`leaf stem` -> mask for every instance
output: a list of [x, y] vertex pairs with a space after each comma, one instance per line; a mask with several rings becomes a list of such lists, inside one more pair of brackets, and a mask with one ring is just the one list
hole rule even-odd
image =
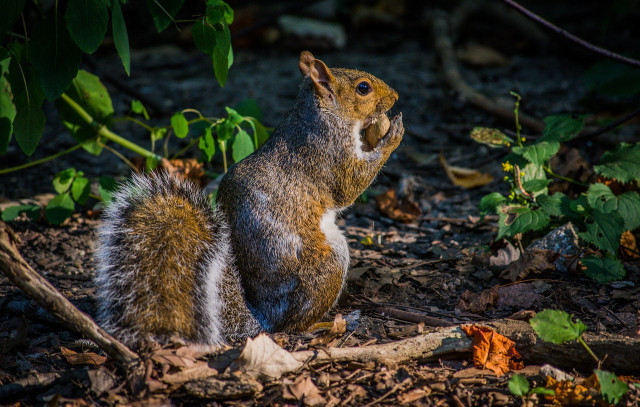
[[175, 159], [177, 158], [186, 152], [186, 151], [197, 143], [198, 143], [199, 139], [200, 138], [195, 138], [197, 139], [192, 139], [187, 146], [186, 146], [173, 155], [172, 155], [170, 159]]
[[118, 144], [146, 158], [153, 158], [160, 160], [160, 156], [118, 135], [110, 130], [104, 125], [94, 120], [94, 118], [81, 106], [64, 92], [61, 97], [81, 118], [97, 130], [99, 136], [101, 136]]
[[67, 149], [46, 157], [30, 162], [16, 166], [0, 170], [0, 174], [4, 174], [32, 167], [54, 159], [61, 156], [72, 152], [82, 147], [86, 142], [84, 142], [75, 145]]
[[581, 336], [578, 337], [578, 341], [585, 347], [588, 352], [595, 360], [598, 364], [600, 364], [600, 360], [593, 352], [587, 344], [586, 344], [581, 335]]
[[560, 179], [586, 188], [588, 186], [587, 185], [581, 182], [560, 175], [555, 173], [547, 166], [543, 165], [543, 168], [546, 173], [551, 176]]

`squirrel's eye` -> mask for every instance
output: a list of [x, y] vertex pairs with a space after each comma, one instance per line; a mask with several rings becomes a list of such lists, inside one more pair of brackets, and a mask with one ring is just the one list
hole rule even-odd
[[365, 81], [361, 81], [356, 87], [356, 90], [359, 94], [364, 95], [365, 95], [371, 92], [373, 90], [372, 89], [369, 83]]

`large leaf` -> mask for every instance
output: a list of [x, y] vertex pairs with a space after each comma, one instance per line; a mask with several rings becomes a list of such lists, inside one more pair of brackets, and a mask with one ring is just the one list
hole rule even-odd
[[599, 249], [606, 250], [615, 255], [619, 247], [621, 235], [624, 231], [624, 222], [622, 218], [615, 213], [605, 213], [598, 210], [594, 210], [587, 216], [586, 223], [586, 231], [579, 234], [580, 237], [595, 244]]
[[531, 326], [538, 336], [545, 341], [557, 344], [561, 344], [568, 341], [576, 340], [587, 330], [587, 326], [578, 319], [574, 322], [569, 314], [560, 310], [545, 309], [529, 321]]
[[490, 213], [495, 213], [499, 205], [503, 204], [507, 200], [504, 196], [498, 192], [494, 192], [484, 196], [481, 200], [479, 204], [479, 209], [480, 213], [484, 215]]
[[112, 29], [114, 42], [117, 52], [120, 57], [127, 75], [130, 75], [130, 52], [128, 34], [120, 4], [120, 0], [112, 0]]
[[542, 229], [548, 225], [550, 221], [550, 216], [543, 210], [538, 209], [533, 210], [525, 206], [513, 205], [504, 205], [499, 210], [499, 228], [496, 240], [498, 240], [505, 236], [512, 236], [518, 233], [525, 233], [531, 231], [537, 231]]
[[613, 373], [601, 370], [595, 370], [596, 375], [600, 384], [600, 390], [606, 401], [612, 405], [616, 405], [620, 401], [622, 397], [628, 390], [628, 384], [621, 380]]
[[604, 213], [615, 213], [623, 219], [624, 223], [624, 229], [628, 230], [632, 230], [640, 226], [640, 196], [637, 192], [633, 191], [628, 192], [619, 196], [615, 196], [607, 185], [600, 183], [590, 185], [587, 195], [587, 199], [590, 206]]
[[2, 3], [2, 12], [0, 12], [0, 41], [4, 37], [5, 33], [7, 33], [12, 27], [22, 12], [25, 4], [25, 0], [4, 0]]
[[581, 117], [576, 117], [570, 114], [557, 115], [549, 116], [544, 119], [545, 126], [543, 134], [539, 141], [560, 142], [565, 142], [571, 139], [581, 131], [584, 126], [584, 119]]
[[155, 25], [158, 32], [160, 32], [167, 28], [174, 20], [174, 17], [181, 8], [183, 4], [184, 0], [147, 0], [147, 6], [149, 11], [152, 16]]
[[32, 33], [29, 57], [32, 63], [44, 94], [48, 100], [55, 100], [65, 91], [76, 76], [81, 59], [81, 52], [71, 38], [64, 22], [60, 17], [57, 22], [50, 16], [35, 26]]
[[585, 266], [586, 270], [585, 274], [589, 277], [601, 283], [607, 283], [613, 281], [621, 280], [626, 274], [624, 267], [615, 257], [611, 256], [598, 257], [590, 255], [580, 260], [581, 264]]
[[599, 165], [594, 166], [595, 172], [608, 178], [612, 178], [624, 183], [634, 180], [640, 181], [640, 143], [630, 144], [626, 143], [622, 143], [613, 150], [605, 152], [602, 157]]
[[200, 51], [212, 57], [216, 44], [215, 30], [202, 19], [197, 21], [192, 28], [192, 34], [194, 42]]
[[[96, 51], [104, 39], [107, 30], [109, 17], [107, 0], [68, 0], [65, 17], [68, 30], [71, 37], [82, 51], [90, 54]], [[120, 0], [112, 0], [117, 3]]]
[[[101, 82], [98, 77], [81, 69], [68, 91], [68, 96], [75, 101], [94, 118], [94, 120], [109, 127], [111, 125], [114, 112], [111, 99], [107, 90]], [[77, 112], [70, 107], [64, 100], [57, 100], [56, 103], [60, 117], [72, 136], [79, 142], [83, 142], [88, 140], [96, 135], [96, 129], [79, 116]], [[100, 148], [94, 143], [89, 143], [84, 146], [87, 151], [96, 155], [100, 153]]]
[[549, 160], [554, 155], [558, 152], [560, 144], [557, 142], [540, 141], [535, 144], [523, 147], [513, 147], [512, 151], [517, 154], [522, 154], [522, 156], [532, 163], [537, 165], [541, 165]]
[[27, 106], [18, 110], [13, 123], [13, 131], [19, 146], [24, 153], [29, 156], [33, 154], [39, 142], [43, 132], [46, 119], [45, 115], [40, 106], [29, 104]]
[[231, 38], [229, 28], [227, 24], [223, 22], [223, 30], [215, 30], [216, 45], [212, 56], [215, 76], [222, 87], [226, 84], [229, 69], [233, 60], [231, 46]]

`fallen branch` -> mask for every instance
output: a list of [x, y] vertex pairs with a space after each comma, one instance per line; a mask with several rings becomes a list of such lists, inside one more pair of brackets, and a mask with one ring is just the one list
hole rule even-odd
[[5, 223], [0, 221], [0, 268], [13, 284], [17, 286], [43, 308], [63, 322], [71, 329], [94, 341], [99, 346], [123, 368], [128, 371], [140, 365], [140, 358], [123, 344], [99, 327], [89, 316], [78, 309], [42, 276], [32, 269], [19, 253], [14, 243], [19, 239]]
[[[460, 73], [454, 50], [453, 43], [450, 36], [450, 24], [448, 15], [443, 11], [437, 10], [433, 12], [432, 21], [432, 28], [434, 39], [434, 46], [440, 58], [444, 75], [449, 85], [458, 92], [462, 100], [470, 104], [486, 111], [500, 118], [513, 121], [515, 117], [513, 110], [501, 106], [473, 88], [463, 79]], [[541, 133], [545, 126], [543, 122], [530, 116], [520, 113], [519, 120], [521, 124], [537, 132]]]
[[[358, 362], [362, 363], [373, 362], [379, 363], [389, 361], [400, 363], [412, 361], [432, 361], [456, 354], [471, 353], [472, 342], [459, 327], [439, 328], [434, 332], [384, 344], [350, 348], [326, 348], [291, 353], [295, 359], [313, 366], [331, 362], [335, 363]], [[526, 362], [539, 364], [550, 363], [559, 368], [590, 371], [596, 367], [595, 362], [577, 341], [558, 345], [543, 341], [537, 337], [528, 323], [524, 321], [505, 319], [478, 324], [487, 326], [514, 341], [518, 351]], [[618, 374], [637, 372], [637, 366], [640, 366], [640, 339], [613, 335], [600, 335], [586, 334], [582, 337], [588, 345], [601, 359], [607, 355], [603, 368], [614, 371]]]
[[572, 34], [541, 17], [514, 1], [512, 0], [503, 0], [504, 2], [532, 20], [546, 28], [579, 45], [586, 49], [603, 56], [622, 63], [638, 68], [640, 68], [640, 61], [630, 58], [624, 56], [592, 44]]

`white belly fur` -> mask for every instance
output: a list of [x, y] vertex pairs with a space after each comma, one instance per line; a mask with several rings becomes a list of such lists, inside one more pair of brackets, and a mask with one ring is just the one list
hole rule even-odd
[[320, 229], [324, 234], [328, 243], [333, 249], [335, 254], [343, 266], [343, 274], [341, 291], [344, 286], [349, 265], [349, 250], [347, 240], [335, 222], [337, 213], [341, 210], [328, 210], [322, 217], [320, 221]]

